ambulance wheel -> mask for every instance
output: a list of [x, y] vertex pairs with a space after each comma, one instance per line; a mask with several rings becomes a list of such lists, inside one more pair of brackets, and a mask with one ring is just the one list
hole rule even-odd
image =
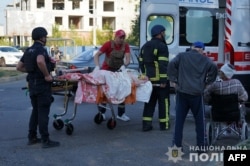
[[97, 113], [94, 119], [94, 122], [97, 124], [102, 124], [100, 123], [104, 120], [102, 114], [101, 113]]
[[55, 121], [54, 119], [53, 125], [56, 130], [61, 130], [64, 126], [64, 122], [60, 119], [56, 119]]
[[241, 140], [245, 140], [248, 139], [248, 128], [247, 123], [244, 122], [241, 129]]
[[116, 120], [115, 120], [112, 118], [110, 118], [107, 123], [107, 128], [111, 130], [115, 128], [116, 126]]
[[66, 134], [68, 135], [72, 135], [72, 134], [74, 130], [74, 128], [72, 124], [70, 123], [71, 124], [67, 124], [66, 127]]

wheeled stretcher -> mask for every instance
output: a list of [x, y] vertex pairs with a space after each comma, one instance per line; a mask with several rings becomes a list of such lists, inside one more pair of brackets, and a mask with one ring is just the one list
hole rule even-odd
[[[146, 102], [148, 101], [152, 91], [152, 85], [146, 78], [139, 80], [137, 76], [129, 76], [129, 78], [122, 77], [127, 80], [127, 84], [129, 81], [131, 85], [127, 85], [127, 87], [121, 87], [126, 85], [125, 84], [120, 86], [121, 82], [117, 82], [117, 84], [113, 85], [111, 80], [109, 87], [106, 85], [110, 83], [108, 83], [99, 78], [100, 75], [96, 76], [91, 75], [88, 73], [83, 74], [77, 73], [67, 73], [54, 80], [60, 82], [64, 82], [65, 86], [65, 110], [60, 114], [54, 114], [54, 120], [53, 125], [55, 129], [60, 130], [65, 126], [66, 128], [66, 132], [69, 136], [73, 133], [74, 129], [72, 122], [76, 115], [77, 109], [77, 105], [83, 103], [81, 102], [92, 103], [104, 107], [109, 110], [111, 110], [111, 118], [107, 122], [107, 128], [112, 129], [116, 128], [116, 118], [115, 113], [113, 108], [113, 104], [119, 104], [124, 102], [126, 104], [132, 104], [137, 101], [141, 101]], [[70, 86], [72, 83], [75, 84], [77, 83], [77, 89], [75, 93], [74, 108], [71, 118], [67, 119], [63, 121], [62, 118], [67, 112], [68, 103], [71, 96], [69, 93]], [[94, 122], [97, 124], [101, 124], [104, 119], [102, 115], [99, 111], [94, 118]], [[114, 74], [112, 73], [117, 81], [119, 73]], [[121, 92], [125, 97], [121, 97], [120, 94]], [[119, 81], [126, 82], [123, 79]], [[130, 90], [126, 92], [129, 86]], [[102, 105], [104, 102], [106, 106]], [[114, 91], [115, 86], [116, 88]], [[103, 73], [100, 74], [103, 75]]]

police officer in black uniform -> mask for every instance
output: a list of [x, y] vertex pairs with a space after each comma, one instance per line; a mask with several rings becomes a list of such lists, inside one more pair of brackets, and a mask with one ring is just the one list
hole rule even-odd
[[[27, 79], [32, 107], [33, 107], [29, 122], [28, 146], [30, 145], [42, 142], [42, 148], [46, 148], [55, 147], [60, 145], [60, 143], [49, 139], [49, 135], [48, 128], [50, 107], [52, 102], [52, 95], [51, 86], [53, 79], [50, 73], [52, 70], [52, 65], [50, 61], [50, 58], [47, 51], [44, 47], [46, 45], [47, 35], [48, 34], [45, 28], [41, 27], [35, 27], [32, 32], [32, 38], [34, 41], [33, 45], [27, 49], [19, 62], [16, 67], [20, 72], [28, 72]], [[39, 128], [39, 132], [41, 136], [41, 139], [37, 137], [37, 127]]]
[[161, 25], [156, 25], [152, 27], [151, 32], [152, 39], [144, 44], [141, 50], [139, 58], [140, 68], [142, 73], [147, 76], [153, 85], [153, 90], [149, 102], [144, 104], [143, 117], [143, 124], [142, 131], [149, 131], [153, 129], [152, 122], [153, 116], [155, 109], [156, 104], [158, 101], [159, 118], [159, 122], [160, 130], [165, 130], [169, 128], [169, 91], [170, 87], [169, 82], [167, 78], [167, 70], [168, 60], [169, 54], [167, 45], [165, 41], [165, 28]]

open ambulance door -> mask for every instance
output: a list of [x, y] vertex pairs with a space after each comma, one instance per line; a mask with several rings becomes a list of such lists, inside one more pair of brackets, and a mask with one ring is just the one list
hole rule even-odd
[[158, 24], [163, 25], [166, 29], [166, 34], [165, 39], [168, 46], [169, 52], [169, 59], [171, 60], [174, 56], [178, 54], [179, 36], [179, 0], [141, 0], [140, 9], [140, 48], [142, 47], [144, 43], [145, 43], [151, 39], [151, 30], [154, 25]]

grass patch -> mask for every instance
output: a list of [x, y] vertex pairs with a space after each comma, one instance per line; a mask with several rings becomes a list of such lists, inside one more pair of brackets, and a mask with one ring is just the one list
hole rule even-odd
[[236, 146], [241, 147], [243, 147], [241, 148], [246, 147], [249, 151], [250, 149], [250, 139], [246, 139], [248, 140], [243, 141]]
[[0, 78], [3, 77], [8, 77], [17, 76], [23, 73], [20, 72], [15, 70], [0, 70]]

